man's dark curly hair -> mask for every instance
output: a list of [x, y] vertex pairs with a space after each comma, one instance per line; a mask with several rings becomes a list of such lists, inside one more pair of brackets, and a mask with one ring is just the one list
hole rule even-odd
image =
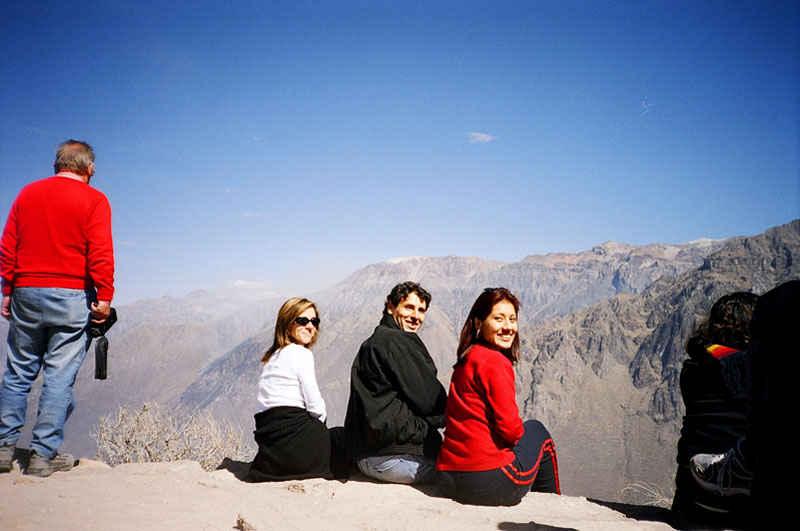
[[431, 298], [431, 294], [419, 285], [417, 282], [407, 281], [395, 285], [387, 297], [385, 308], [388, 308], [388, 303], [390, 303], [396, 307], [412, 293], [416, 293], [420, 300], [424, 302], [427, 310], [430, 306]]
[[717, 344], [740, 350], [745, 350], [750, 342], [750, 323], [754, 307], [758, 299], [757, 295], [745, 292], [735, 292], [723, 296], [712, 306], [708, 319], [703, 322], [688, 339], [687, 350], [694, 345], [704, 348], [712, 344]]

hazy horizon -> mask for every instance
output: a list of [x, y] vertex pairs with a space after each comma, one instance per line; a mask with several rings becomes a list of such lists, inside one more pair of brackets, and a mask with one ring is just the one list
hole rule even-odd
[[[297, 288], [290, 286], [277, 286], [275, 290], [262, 291], [264, 287], [247, 281], [234, 281], [225, 286], [196, 286], [184, 292], [166, 293], [140, 299], [117, 302], [118, 305], [130, 304], [166, 297], [178, 300], [198, 292], [204, 292], [210, 295], [222, 297], [229, 296], [242, 300], [256, 301], [271, 298], [281, 299], [296, 295]], [[384, 263], [397, 263], [405, 260], [454, 257], [461, 258], [475, 258], [489, 262], [499, 262], [505, 264], [510, 264], [521, 261], [530, 256], [544, 256], [552, 254], [576, 254], [590, 250], [596, 246], [612, 243], [627, 245], [644, 246], [652, 244], [678, 245], [695, 243], [720, 241], [737, 237], [755, 236], [761, 233], [733, 235], [726, 238], [713, 238], [701, 237], [685, 242], [650, 242], [639, 244], [632, 244], [610, 240], [606, 240], [575, 252], [553, 251], [534, 254], [530, 253], [523, 256], [518, 260], [502, 261], [473, 256], [441, 255], [392, 257], [376, 262], [364, 263], [323, 285], [302, 291], [301, 296], [312, 296], [343, 281], [350, 276], [360, 270], [372, 265]], [[777, 226], [784, 225], [794, 220], [790, 220]]]

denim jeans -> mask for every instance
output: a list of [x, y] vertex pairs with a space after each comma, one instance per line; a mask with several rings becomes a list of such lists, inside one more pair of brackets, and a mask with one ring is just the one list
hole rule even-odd
[[25, 423], [27, 401], [31, 387], [39, 372], [43, 370], [44, 380], [30, 446], [38, 454], [49, 458], [55, 454], [63, 441], [64, 425], [74, 407], [73, 385], [78, 371], [85, 357], [90, 339], [87, 330], [90, 317], [90, 304], [95, 299], [92, 291], [57, 288], [34, 288], [26, 287], [13, 289], [7, 347], [7, 366], [0, 389], [0, 445], [15, 444]]
[[433, 483], [435, 479], [436, 467], [436, 462], [424, 456], [404, 454], [403, 455], [381, 456], [363, 458], [357, 462], [358, 467], [364, 475], [376, 480], [390, 483], [415, 484]]

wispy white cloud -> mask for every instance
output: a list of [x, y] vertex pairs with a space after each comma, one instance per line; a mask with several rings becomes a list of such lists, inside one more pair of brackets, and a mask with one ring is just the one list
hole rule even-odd
[[259, 290], [268, 289], [271, 287], [268, 282], [249, 280], [240, 279], [233, 282], [233, 287], [243, 289], [261, 289]]
[[251, 139], [254, 142], [260, 142], [262, 138], [261, 136], [252, 136]]
[[276, 297], [277, 293], [268, 282], [261, 281], [240, 279], [226, 284], [225, 290], [228, 295], [232, 295], [236, 298], [242, 298], [252, 300], [262, 300], [267, 297]]
[[242, 213], [242, 217], [249, 218], [264, 217], [268, 215], [267, 213], [247, 211]]
[[241, 192], [237, 189], [233, 188], [218, 188], [217, 191], [224, 193], [237, 193]]
[[30, 125], [25, 125], [21, 126], [28, 131], [33, 133], [42, 135], [46, 134], [50, 134], [50, 131], [44, 129], [37, 126]]
[[496, 138], [496, 136], [478, 132], [469, 132], [467, 136], [469, 142], [474, 144], [479, 143], [486, 143], [490, 142]]
[[115, 248], [130, 248], [134, 247], [139, 249], [157, 252], [164, 252], [170, 255], [177, 256], [181, 255], [186, 256], [203, 256], [202, 252], [195, 252], [181, 248], [178, 246], [171, 244], [164, 244], [142, 239], [137, 241], [131, 240], [115, 240], [114, 242]]

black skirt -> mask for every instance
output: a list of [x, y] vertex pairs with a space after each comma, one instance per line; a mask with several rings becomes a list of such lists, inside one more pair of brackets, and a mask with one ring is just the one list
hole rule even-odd
[[309, 414], [306, 409], [289, 406], [272, 408], [255, 415], [255, 440], [258, 446], [258, 452], [250, 467], [249, 476], [253, 481], [280, 481], [321, 477], [329, 479], [333, 477], [330, 471], [331, 443], [326, 426], [320, 421]]

